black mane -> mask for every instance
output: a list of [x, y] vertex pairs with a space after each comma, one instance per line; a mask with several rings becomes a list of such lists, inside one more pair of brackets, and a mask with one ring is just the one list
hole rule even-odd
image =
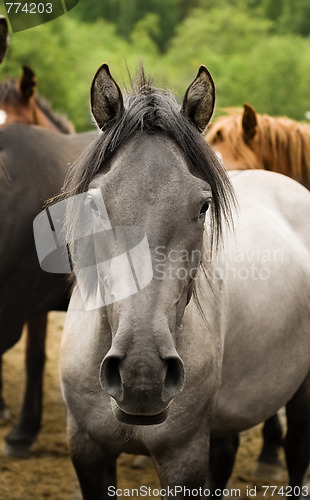
[[144, 131], [150, 134], [163, 133], [171, 138], [179, 145], [185, 156], [192, 174], [204, 179], [209, 183], [213, 193], [212, 230], [213, 239], [217, 244], [222, 231], [222, 215], [227, 222], [231, 222], [231, 209], [235, 204], [233, 191], [229, 180], [224, 170], [213, 151], [192, 123], [180, 112], [180, 108], [170, 91], [158, 89], [146, 79], [142, 68], [135, 81], [131, 83], [131, 92], [125, 100], [125, 110], [120, 119], [111, 120], [99, 136], [82, 155], [78, 161], [71, 166], [60, 198], [65, 198], [86, 192], [90, 183], [96, 174], [102, 170], [107, 162], [119, 148], [123, 146], [133, 135], [140, 131]]

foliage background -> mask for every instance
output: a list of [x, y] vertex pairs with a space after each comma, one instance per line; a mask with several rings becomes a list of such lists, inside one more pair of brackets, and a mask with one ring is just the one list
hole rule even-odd
[[[30, 65], [37, 74], [40, 93], [50, 100], [54, 108], [66, 113], [79, 131], [90, 129], [92, 125], [89, 110], [89, 89], [92, 78], [99, 65], [104, 61], [108, 63], [113, 75], [123, 87], [128, 82], [127, 65], [132, 74], [141, 59], [157, 85], [170, 87], [181, 100], [186, 88], [195, 75], [200, 64], [206, 64], [214, 78], [217, 91], [217, 113], [221, 112], [221, 107], [240, 106], [247, 101], [260, 112], [275, 115], [286, 115], [299, 120], [305, 120], [305, 112], [310, 110], [310, 0], [80, 0], [78, 6], [62, 17], [35, 28], [11, 34], [9, 51], [1, 69], [1, 78], [20, 76], [22, 63]], [[5, 14], [4, 4], [0, 2], [0, 13]]]

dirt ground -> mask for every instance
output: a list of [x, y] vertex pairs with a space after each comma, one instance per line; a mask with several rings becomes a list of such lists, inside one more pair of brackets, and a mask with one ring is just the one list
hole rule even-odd
[[[64, 313], [49, 313], [49, 327], [47, 347], [47, 357], [45, 381], [44, 411], [42, 428], [39, 437], [32, 450], [30, 458], [26, 459], [16, 459], [0, 456], [0, 500], [81, 500], [77, 481], [68, 453], [65, 430], [65, 410], [59, 389], [58, 372], [57, 364], [60, 340], [64, 318]], [[280, 486], [286, 484], [286, 476], [284, 472], [281, 480], [268, 482], [265, 478], [260, 481], [254, 481], [252, 473], [261, 443], [260, 431], [258, 427], [243, 435], [233, 474], [228, 488], [241, 489], [233, 493], [230, 498], [254, 498], [261, 500], [268, 498], [280, 499], [284, 497], [277, 494], [271, 495], [271, 489], [265, 495], [261, 485], [276, 484]], [[11, 418], [9, 422], [0, 424], [0, 449], [3, 445], [3, 439], [10, 429], [18, 414], [21, 404], [24, 380], [23, 355], [23, 340], [4, 356], [4, 394], [11, 413]], [[134, 456], [122, 455], [119, 460], [118, 467], [118, 483], [120, 488], [137, 488], [141, 485], [151, 487], [152, 490], [158, 488], [159, 484], [154, 471], [150, 463], [142, 469], [133, 468]], [[247, 495], [247, 489], [251, 489], [251, 495]], [[148, 498], [159, 498], [154, 495]], [[138, 497], [130, 496], [134, 500]]]

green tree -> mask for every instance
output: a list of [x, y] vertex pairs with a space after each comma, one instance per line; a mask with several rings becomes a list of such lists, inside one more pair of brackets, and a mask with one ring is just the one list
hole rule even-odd
[[89, 90], [93, 76], [99, 65], [106, 61], [111, 65], [113, 72], [118, 78], [123, 78], [125, 71], [125, 66], [124, 62], [130, 51], [128, 43], [117, 35], [115, 27], [103, 20], [90, 24], [81, 22], [72, 16], [66, 15], [53, 21], [31, 29], [12, 34], [7, 55], [1, 67], [2, 80], [8, 77], [18, 77], [21, 72], [21, 65], [26, 64], [32, 67], [37, 76], [39, 92], [51, 102], [54, 109], [66, 113], [73, 122], [78, 130], [84, 130], [92, 127], [89, 109]]
[[310, 4], [309, 0], [294, 0], [294, 3], [290, 0], [283, 0], [283, 7], [282, 12], [280, 17], [279, 15], [279, 27], [282, 32], [290, 32], [306, 36], [310, 35]]
[[310, 4], [309, 0], [262, 0], [262, 15], [275, 21], [275, 27], [276, 31], [283, 34], [286, 33], [295, 33], [304, 36], [308, 36], [310, 33]]
[[[197, 70], [200, 64], [206, 64], [211, 71], [215, 81], [217, 96], [217, 109], [229, 106], [242, 106], [243, 102], [248, 102], [256, 107], [258, 111], [276, 115], [287, 115], [297, 119], [303, 119], [305, 110], [310, 109], [309, 97], [310, 79], [310, 49], [308, 41], [297, 35], [275, 35], [271, 21], [254, 16], [247, 10], [231, 6], [208, 10], [196, 9], [178, 27], [177, 33], [171, 43], [169, 51], [164, 57], [164, 62], [159, 69], [160, 76], [181, 95], [185, 85]], [[181, 60], [183, 64], [174, 63]]]
[[100, 2], [96, 0], [81, 0], [74, 12], [81, 20], [90, 22], [102, 18], [116, 25], [118, 34], [129, 40], [131, 34], [135, 29], [135, 25], [146, 16], [150, 14], [156, 15], [160, 21], [158, 30], [151, 37], [162, 52], [167, 48], [168, 42], [173, 35], [177, 25], [187, 14], [192, 7], [196, 6], [199, 0], [148, 0], [147, 2], [144, 0], [105, 0]]
[[[289, 35], [284, 30], [284, 22], [290, 0], [189, 0], [152, 0], [145, 2], [134, 0], [129, 4], [133, 15], [128, 17], [127, 37], [120, 35], [120, 19], [128, 14], [124, 0], [90, 0], [87, 5], [89, 22], [81, 21], [81, 13], [86, 7], [86, 0], [80, 0], [79, 5], [68, 14], [48, 23], [26, 31], [11, 34], [10, 45], [7, 56], [1, 67], [2, 78], [20, 75], [22, 63], [30, 65], [37, 74], [40, 93], [50, 100], [54, 108], [67, 114], [79, 130], [89, 129], [92, 125], [89, 110], [89, 89], [95, 71], [102, 62], [108, 63], [115, 78], [124, 86], [128, 81], [127, 68], [133, 75], [139, 62], [143, 61], [147, 73], [156, 76], [155, 83], [160, 86], [167, 86], [181, 96], [196, 73], [200, 64], [207, 64], [215, 80], [217, 95], [217, 109], [223, 106], [241, 106], [245, 100], [254, 105], [258, 111], [273, 114], [286, 114], [297, 119], [303, 119], [305, 111], [310, 109], [309, 95], [310, 81], [310, 54], [309, 37], [292, 33], [293, 21]], [[169, 36], [165, 54], [161, 43], [166, 29]], [[171, 8], [171, 19], [164, 25], [162, 21], [165, 12]], [[271, 11], [272, 1], [282, 6], [280, 12]], [[108, 22], [107, 18], [115, 12], [115, 23]], [[105, 12], [105, 18], [101, 15], [103, 6], [110, 9], [109, 13]], [[176, 30], [168, 32], [169, 22]], [[296, 0], [301, 7], [303, 0]]]

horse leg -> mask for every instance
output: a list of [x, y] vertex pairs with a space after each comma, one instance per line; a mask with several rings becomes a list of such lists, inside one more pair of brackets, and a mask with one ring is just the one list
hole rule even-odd
[[298, 490], [302, 485], [303, 479], [309, 464], [310, 452], [310, 373], [298, 391], [286, 406], [287, 424], [287, 434], [285, 438], [284, 445], [289, 476], [289, 484], [293, 489], [292, 493], [294, 498], [299, 498]]
[[239, 444], [239, 435], [237, 434], [232, 436], [221, 438], [211, 438], [210, 443], [210, 464], [209, 468], [210, 472], [210, 487], [213, 492], [217, 489], [223, 491], [231, 475], [235, 461], [235, 459]]
[[280, 480], [282, 477], [282, 466], [278, 456], [278, 449], [283, 445], [282, 438], [283, 438], [281, 425], [277, 414], [274, 415], [264, 422], [262, 434], [263, 434], [263, 445], [262, 450], [258, 458], [258, 463], [253, 474], [255, 478], [265, 478], [269, 475], [271, 479]]
[[205, 436], [200, 435], [198, 436], [193, 436], [191, 440], [185, 443], [181, 442], [180, 446], [169, 446], [169, 449], [164, 445], [159, 449], [151, 453], [153, 458], [154, 462], [162, 488], [167, 494], [162, 497], [169, 500], [172, 497], [180, 499], [187, 498], [199, 498], [204, 497], [203, 493], [205, 488], [208, 488], [207, 484], [209, 459], [209, 440]]
[[21, 415], [19, 421], [5, 438], [6, 446], [3, 452], [9, 456], [14, 456], [25, 457], [29, 455], [29, 449], [36, 437], [40, 429], [42, 412], [42, 399], [43, 373], [45, 361], [45, 345], [47, 321], [47, 315], [46, 313], [28, 320], [26, 355], [26, 390]]
[[116, 491], [116, 460], [117, 456], [110, 456], [103, 452], [101, 447], [98, 446], [88, 433], [79, 428], [68, 410], [67, 426], [69, 443], [69, 448], [72, 462], [74, 466], [79, 482], [83, 498], [83, 500], [106, 500], [117, 495], [113, 495], [113, 487]]
[[0, 420], [3, 421], [8, 420], [10, 416], [10, 414], [7, 408], [6, 407], [5, 402], [2, 395], [2, 388], [3, 390], [2, 381], [2, 356], [0, 356]]

